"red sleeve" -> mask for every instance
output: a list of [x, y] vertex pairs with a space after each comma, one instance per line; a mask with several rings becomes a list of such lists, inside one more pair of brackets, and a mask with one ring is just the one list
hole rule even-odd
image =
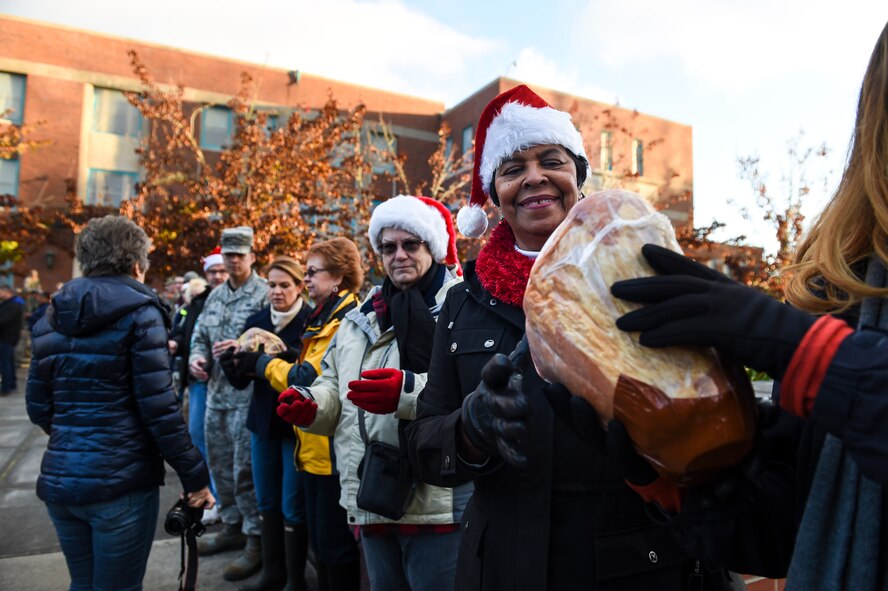
[[650, 503], [655, 503], [665, 510], [676, 513], [680, 512], [684, 500], [685, 490], [662, 477], [660, 477], [650, 484], [643, 486], [633, 484], [627, 480], [626, 482], [628, 486], [641, 496], [644, 501]]
[[822, 316], [807, 332], [793, 356], [781, 385], [780, 404], [787, 411], [803, 418], [808, 417], [811, 413], [815, 398], [829, 366], [841, 343], [846, 337], [854, 332], [845, 322], [830, 316]]

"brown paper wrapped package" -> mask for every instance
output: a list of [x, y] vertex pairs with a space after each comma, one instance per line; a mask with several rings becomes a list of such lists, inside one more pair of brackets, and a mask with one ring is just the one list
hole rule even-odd
[[621, 332], [614, 323], [618, 317], [639, 306], [611, 297], [610, 287], [615, 281], [655, 274], [641, 254], [642, 244], [653, 243], [681, 252], [670, 222], [636, 194], [621, 189], [596, 193], [579, 202], [549, 239], [533, 267], [524, 301], [528, 340], [537, 372], [546, 380], [558, 382], [593, 405], [604, 423], [615, 417], [624, 423], [639, 452], [663, 475], [680, 484], [695, 484], [742, 459], [751, 448], [754, 431], [754, 398], [748, 380], [740, 367], [722, 364], [714, 350], [694, 348], [653, 349], [640, 346], [637, 334]]

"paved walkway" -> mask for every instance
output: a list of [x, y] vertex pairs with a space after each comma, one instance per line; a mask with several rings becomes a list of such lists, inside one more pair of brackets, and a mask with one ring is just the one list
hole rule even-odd
[[[29, 422], [25, 408], [24, 393], [26, 370], [20, 369], [17, 393], [0, 398], [0, 525], [0, 591], [56, 591], [67, 588], [70, 582], [64, 558], [60, 551], [55, 531], [42, 502], [35, 495], [35, 485], [42, 457], [48, 438], [40, 429]], [[161, 487], [161, 515], [144, 582], [145, 590], [174, 590], [178, 588], [178, 575], [180, 567], [180, 542], [163, 531], [162, 522], [165, 511], [174, 504], [180, 487], [175, 473], [168, 469], [165, 487]], [[221, 574], [225, 565], [237, 555], [232, 552], [200, 559], [198, 588], [226, 591], [238, 589], [239, 584], [224, 581]], [[314, 571], [309, 564], [306, 572], [311, 589], [315, 589]], [[214, 531], [218, 525], [208, 531]]]

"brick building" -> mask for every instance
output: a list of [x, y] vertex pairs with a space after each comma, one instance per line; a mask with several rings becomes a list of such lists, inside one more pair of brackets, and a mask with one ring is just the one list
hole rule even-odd
[[[224, 145], [233, 128], [233, 117], [226, 104], [239, 88], [241, 71], [259, 82], [254, 104], [276, 115], [270, 119], [283, 122], [292, 109], [321, 107], [331, 93], [345, 109], [362, 102], [368, 109], [367, 122], [376, 122], [380, 114], [395, 133], [397, 154], [406, 156], [406, 175], [413, 185], [431, 174], [427, 161], [436, 148], [441, 122], [450, 124], [452, 146], [461, 152], [471, 148], [475, 125], [483, 107], [496, 95], [521, 82], [499, 77], [450, 109], [440, 102], [323, 78], [315, 75], [274, 68], [0, 14], [0, 111], [12, 110], [3, 124], [43, 123], [35, 137], [49, 139], [52, 144], [12, 160], [0, 160], [0, 194], [15, 194], [24, 205], [63, 206], [67, 179], [72, 179], [85, 203], [116, 204], [130, 196], [140, 173], [135, 151], [143, 135], [145, 122], [122, 94], [140, 89], [126, 53], [133, 48], [160, 84], [184, 84], [184, 99], [189, 107], [212, 106], [202, 112], [197, 123], [201, 148], [210, 153]], [[585, 191], [620, 185], [667, 204], [666, 212], [676, 225], [692, 224], [692, 127], [565, 93], [534, 87], [555, 108], [570, 111], [584, 136], [593, 172]], [[71, 277], [74, 265], [66, 252], [44, 251], [27, 261], [29, 267], [38, 270], [46, 288]]]

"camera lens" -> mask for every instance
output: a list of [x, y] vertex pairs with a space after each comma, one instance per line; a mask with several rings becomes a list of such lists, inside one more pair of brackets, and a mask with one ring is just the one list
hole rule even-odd
[[180, 535], [188, 528], [189, 524], [186, 515], [178, 511], [172, 511], [167, 514], [164, 524], [164, 528], [167, 533], [171, 535]]

